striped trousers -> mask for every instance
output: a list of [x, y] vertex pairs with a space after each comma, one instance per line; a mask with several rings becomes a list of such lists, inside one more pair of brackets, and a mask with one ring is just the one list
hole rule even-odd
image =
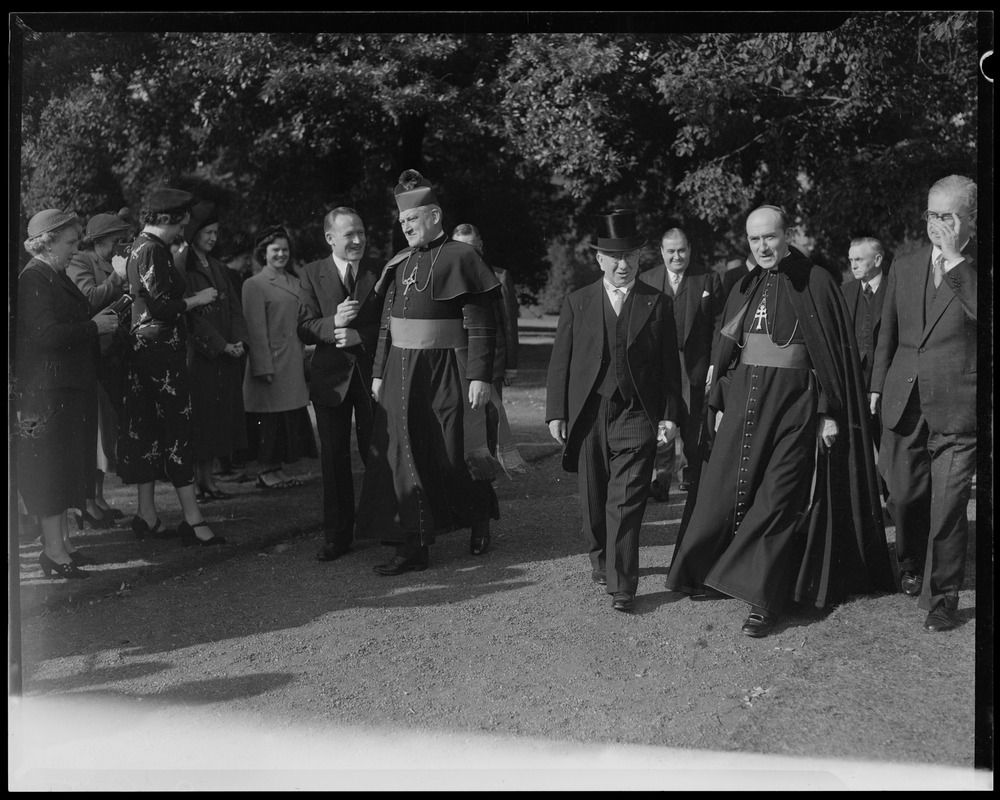
[[648, 496], [656, 448], [656, 432], [637, 399], [631, 405], [625, 402], [617, 390], [611, 398], [592, 393], [580, 415], [584, 433], [578, 467], [579, 489], [584, 537], [588, 544], [592, 569], [606, 571], [608, 593], [625, 592], [636, 595], [639, 566], [639, 533]]

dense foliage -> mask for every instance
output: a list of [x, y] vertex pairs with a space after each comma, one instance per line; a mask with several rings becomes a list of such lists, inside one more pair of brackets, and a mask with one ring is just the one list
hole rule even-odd
[[780, 203], [791, 211], [820, 258], [842, 263], [851, 234], [881, 236], [892, 249], [915, 233], [928, 181], [951, 172], [977, 174], [977, 17], [974, 13], [855, 13], [832, 31], [632, 33], [413, 33], [253, 32], [145, 33], [24, 32], [20, 85], [22, 221], [44, 206], [72, 207], [85, 216], [124, 205], [137, 206], [148, 186], [161, 182], [182, 186], [221, 203], [224, 236], [281, 221], [293, 232], [296, 259], [312, 259], [324, 252], [321, 216], [335, 204], [357, 207], [368, 227], [372, 252], [386, 256], [401, 245], [390, 192], [402, 168], [418, 168], [440, 186], [447, 227], [470, 221], [482, 228], [490, 256], [516, 274], [522, 296], [554, 311], [565, 292], [594, 272], [587, 245], [594, 213], [625, 205], [637, 208], [651, 242], [674, 221], [686, 226], [699, 257], [710, 263], [743, 253], [741, 225], [747, 211], [760, 202]]

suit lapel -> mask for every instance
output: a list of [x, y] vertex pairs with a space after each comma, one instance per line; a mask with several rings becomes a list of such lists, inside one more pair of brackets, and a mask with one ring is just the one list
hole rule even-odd
[[282, 290], [289, 293], [298, 298], [297, 281], [289, 275], [285, 275], [291, 280], [290, 284], [285, 282], [284, 278], [279, 278], [275, 269], [268, 267], [264, 268], [268, 271], [266, 275], [269, 282], [274, 288]]
[[637, 281], [633, 294], [628, 322], [628, 333], [626, 347], [630, 347], [637, 336], [646, 324], [652, 312], [656, 299], [655, 295], [641, 290]]
[[[932, 330], [947, 308], [957, 298], [948, 280], [942, 279], [926, 319], [921, 338], [921, 345], [925, 342]], [[967, 247], [963, 255], [970, 264], [974, 264], [974, 255]], [[927, 256], [926, 263], [926, 268], [930, 270], [930, 251]]]
[[322, 290], [329, 298], [334, 308], [347, 296], [346, 289], [340, 277], [338, 269], [332, 257], [324, 258], [321, 264], [320, 271], [320, 283]]
[[579, 310], [579, 314], [584, 323], [584, 327], [592, 338], [599, 352], [603, 351], [604, 310], [603, 305], [605, 291], [602, 279], [591, 285], [590, 291], [581, 293]]
[[699, 309], [704, 283], [704, 277], [699, 275], [692, 275], [686, 274], [681, 283], [681, 291], [686, 294], [684, 301], [686, 305], [684, 323], [683, 336], [678, 347], [683, 347], [689, 337]]

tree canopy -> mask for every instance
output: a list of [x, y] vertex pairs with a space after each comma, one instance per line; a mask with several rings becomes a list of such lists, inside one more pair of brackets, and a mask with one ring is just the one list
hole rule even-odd
[[223, 236], [281, 221], [293, 234], [296, 259], [323, 254], [322, 216], [336, 204], [356, 207], [368, 227], [371, 250], [385, 257], [400, 246], [391, 191], [402, 169], [419, 168], [439, 189], [448, 229], [463, 221], [481, 228], [491, 258], [514, 273], [522, 296], [556, 309], [563, 293], [594, 273], [587, 245], [595, 212], [634, 206], [652, 243], [672, 223], [685, 227], [698, 257], [709, 263], [746, 252], [741, 227], [747, 211], [761, 203], [782, 204], [812, 240], [816, 257], [842, 262], [852, 234], [877, 235], [893, 250], [916, 232], [928, 184], [947, 173], [977, 174], [977, 14], [896, 12], [848, 14], [835, 30], [588, 33], [386, 33], [314, 31], [24, 32], [20, 83], [13, 87], [20, 101], [22, 222], [42, 207], [72, 207], [85, 216], [126, 205], [138, 207], [148, 187], [162, 182], [190, 189], [220, 205]]

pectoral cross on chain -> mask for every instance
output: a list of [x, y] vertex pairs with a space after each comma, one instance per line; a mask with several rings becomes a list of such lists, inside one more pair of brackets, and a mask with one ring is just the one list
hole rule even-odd
[[766, 324], [766, 305], [763, 297], [755, 313], [754, 319], [757, 324], [754, 330], [759, 331], [763, 329], [766, 331], [766, 327], [762, 327]]

